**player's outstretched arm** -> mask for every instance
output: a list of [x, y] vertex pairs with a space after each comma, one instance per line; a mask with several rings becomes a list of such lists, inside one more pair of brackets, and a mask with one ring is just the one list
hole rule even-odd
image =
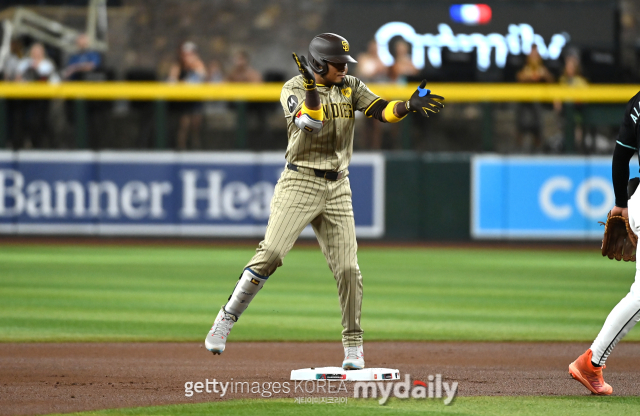
[[635, 152], [634, 150], [616, 143], [613, 154], [612, 161], [612, 177], [615, 199], [615, 205], [612, 209], [612, 215], [621, 215], [628, 218], [627, 203], [629, 197], [628, 193], [629, 163]]
[[635, 218], [630, 220], [629, 216], [628, 201], [636, 190], [637, 186], [637, 177], [633, 180], [629, 181], [629, 163], [631, 158], [635, 152], [635, 150], [617, 143], [613, 153], [612, 164], [612, 179], [615, 197], [615, 205], [608, 214], [602, 244], [602, 255], [607, 256], [611, 259], [630, 261], [636, 261], [636, 254], [637, 238], [634, 233], [635, 225]]
[[394, 123], [403, 119], [408, 113], [413, 112], [419, 113], [424, 117], [429, 117], [429, 114], [437, 114], [444, 106], [444, 97], [438, 95], [432, 94], [430, 90], [425, 88], [427, 81], [423, 80], [420, 85], [408, 101], [392, 101], [386, 105], [382, 113], [383, 121]]

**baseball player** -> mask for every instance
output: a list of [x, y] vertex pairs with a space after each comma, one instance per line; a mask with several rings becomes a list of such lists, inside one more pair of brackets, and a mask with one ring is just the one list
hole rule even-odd
[[343, 369], [360, 369], [365, 367], [363, 351], [363, 330], [360, 325], [363, 284], [357, 260], [357, 247], [348, 168], [352, 153], [355, 117], [355, 111], [362, 111], [367, 116], [383, 122], [395, 123], [403, 119], [410, 112], [418, 112], [425, 117], [440, 112], [444, 98], [430, 93], [423, 82], [408, 101], [387, 101], [375, 95], [357, 78], [347, 75], [349, 63], [357, 63], [350, 55], [350, 45], [346, 39], [335, 34], [324, 33], [315, 37], [310, 43], [308, 60], [294, 53], [293, 57], [301, 74], [286, 82], [281, 93], [281, 102], [287, 124], [288, 144], [285, 155], [286, 165], [276, 185], [270, 208], [270, 215], [265, 236], [252, 259], [247, 263], [228, 301], [220, 310], [205, 340], [205, 347], [215, 354], [223, 353], [228, 334], [255, 296], [279, 266], [305, 227], [311, 224], [337, 285], [342, 315], [342, 338], [345, 354]]
[[[629, 161], [640, 145], [640, 131], [638, 127], [640, 120], [640, 91], [628, 102], [613, 155], [612, 166], [612, 179], [615, 196], [615, 206], [610, 211], [605, 229], [602, 253], [618, 260], [622, 259], [634, 261], [638, 235], [640, 235], [640, 192], [634, 192], [638, 182], [636, 178], [629, 181]], [[579, 381], [595, 395], [610, 395], [613, 391], [612, 387], [604, 381], [602, 374], [607, 358], [617, 344], [636, 324], [640, 318], [640, 266], [637, 265], [635, 279], [628, 294], [615, 306], [608, 316], [600, 332], [588, 350], [569, 365], [569, 372], [573, 378]], [[611, 230], [613, 219], [617, 219], [622, 225], [620, 231]], [[627, 230], [624, 225], [628, 217]]]

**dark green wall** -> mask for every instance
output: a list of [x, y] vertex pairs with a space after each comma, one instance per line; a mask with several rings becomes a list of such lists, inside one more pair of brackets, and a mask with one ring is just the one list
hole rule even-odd
[[412, 152], [392, 152], [386, 154], [386, 203], [385, 207], [386, 227], [385, 238], [393, 240], [470, 240], [470, 154], [458, 153], [430, 153], [420, 154]]

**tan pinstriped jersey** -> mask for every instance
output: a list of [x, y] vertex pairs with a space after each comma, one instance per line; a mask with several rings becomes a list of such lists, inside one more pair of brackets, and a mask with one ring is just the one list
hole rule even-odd
[[288, 162], [300, 166], [324, 170], [342, 171], [349, 166], [353, 149], [355, 110], [365, 112], [379, 97], [370, 91], [364, 83], [355, 77], [347, 75], [342, 86], [335, 85], [331, 87], [317, 85], [323, 110], [324, 124], [319, 133], [309, 134], [295, 125], [294, 116], [300, 109], [305, 99], [306, 94], [303, 84], [302, 76], [298, 75], [284, 84], [281, 94], [281, 103], [287, 120], [288, 136], [288, 144], [285, 157]]

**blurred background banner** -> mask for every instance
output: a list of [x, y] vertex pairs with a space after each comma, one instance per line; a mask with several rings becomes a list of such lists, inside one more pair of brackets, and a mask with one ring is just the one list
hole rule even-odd
[[[0, 234], [57, 234], [260, 237], [264, 234], [275, 184], [283, 170], [284, 159], [282, 154], [269, 152], [259, 153], [242, 152], [224, 153], [203, 152], [186, 154], [170, 152], [149, 153], [111, 152], [0, 152]], [[364, 237], [381, 237], [384, 232], [384, 158], [377, 154], [357, 155], [349, 169], [357, 234]], [[303, 235], [314, 235], [308, 228]]]
[[[354, 48], [364, 49], [368, 41], [375, 37], [381, 59], [386, 65], [394, 65], [397, 42], [404, 41], [410, 45], [413, 65], [434, 80], [442, 79], [464, 81], [510, 81], [524, 64], [532, 45], [536, 45], [547, 65], [561, 69], [560, 58], [565, 48], [579, 48], [585, 58], [584, 63], [594, 67], [606, 65], [613, 69], [619, 43], [617, 19], [618, 9], [615, 2], [605, 0], [583, 1], [505, 1], [463, 5], [441, 0], [422, 2], [408, 0], [394, 1], [392, 5], [385, 1], [348, 0], [341, 2], [341, 7], [332, 10], [329, 29], [347, 37]], [[614, 73], [607, 74], [595, 67], [601, 82], [616, 82]]]
[[[611, 179], [611, 160], [607, 157], [562, 157], [474, 156], [472, 160], [472, 237], [477, 238], [557, 239], [602, 239], [603, 227], [597, 222], [604, 220], [615, 199]], [[630, 176], [637, 176], [637, 163], [635, 159], [631, 161]]]

